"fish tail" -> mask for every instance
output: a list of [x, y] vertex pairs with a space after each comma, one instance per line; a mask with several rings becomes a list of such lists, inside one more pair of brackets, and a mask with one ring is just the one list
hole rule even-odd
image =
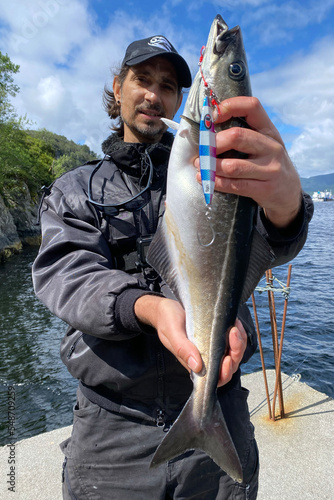
[[238, 482], [242, 482], [243, 478], [242, 469], [238, 455], [228, 429], [217, 398], [212, 409], [199, 423], [194, 416], [194, 405], [192, 397], [190, 397], [178, 418], [168, 432], [157, 449], [153, 457], [150, 467], [155, 467], [176, 457], [191, 449], [200, 449], [213, 459], [213, 461], [233, 479]]

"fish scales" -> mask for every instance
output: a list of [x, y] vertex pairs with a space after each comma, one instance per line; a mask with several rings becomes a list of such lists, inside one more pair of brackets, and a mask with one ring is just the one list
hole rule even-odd
[[[199, 126], [204, 98], [207, 92], [199, 71], [192, 85], [170, 155], [167, 183], [166, 208], [163, 220], [150, 246], [147, 260], [158, 272], [184, 307], [186, 314], [186, 329], [188, 337], [198, 348], [203, 360], [203, 369], [200, 374], [192, 373], [193, 391], [181, 413], [157, 449], [150, 466], [156, 466], [191, 449], [202, 449], [228, 474], [236, 481], [242, 481], [242, 469], [238, 455], [224, 419], [217, 397], [217, 387], [222, 359], [228, 347], [228, 337], [230, 329], [234, 325], [243, 290], [247, 272], [254, 224], [255, 203], [248, 198], [215, 192], [208, 212], [201, 185], [195, 179], [194, 159], [199, 155]], [[251, 95], [246, 59], [239, 27], [230, 30], [219, 14], [212, 24], [202, 64], [202, 71], [218, 99], [240, 95]], [[243, 123], [230, 120], [229, 124], [216, 127], [216, 129]]]

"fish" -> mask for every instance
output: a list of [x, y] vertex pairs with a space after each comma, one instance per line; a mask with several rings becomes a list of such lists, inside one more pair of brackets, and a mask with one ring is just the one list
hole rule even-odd
[[[199, 156], [199, 127], [205, 97], [210, 89], [218, 103], [227, 98], [242, 95], [252, 95], [246, 57], [240, 27], [229, 29], [222, 17], [217, 14], [211, 26], [201, 66], [193, 81], [172, 147], [168, 168], [165, 213], [148, 250], [147, 261], [159, 274], [185, 309], [187, 337], [197, 346], [203, 361], [203, 370], [199, 373], [191, 373], [193, 391], [181, 412], [156, 450], [150, 466], [155, 467], [193, 449], [202, 449], [224, 471], [235, 481], [242, 482], [243, 478], [242, 468], [238, 454], [226, 424], [217, 396], [217, 387], [222, 360], [228, 349], [229, 333], [235, 322], [239, 305], [249, 297], [273, 257], [268, 247], [260, 266], [257, 259], [258, 251], [254, 250], [254, 258], [250, 258], [251, 250], [254, 246], [254, 221], [257, 205], [249, 198], [218, 192], [214, 192], [209, 208], [203, 195], [202, 186], [196, 180], [195, 158]], [[245, 120], [234, 118], [223, 124], [217, 124], [216, 131], [226, 127], [245, 126]], [[231, 150], [230, 155], [239, 154]]]

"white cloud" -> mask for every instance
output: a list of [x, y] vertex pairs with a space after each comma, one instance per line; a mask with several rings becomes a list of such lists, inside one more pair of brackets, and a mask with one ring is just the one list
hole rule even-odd
[[84, 141], [99, 154], [101, 141], [108, 135], [109, 120], [102, 107], [102, 93], [105, 82], [109, 79], [109, 65], [114, 58], [119, 59], [121, 55], [118, 48], [124, 37], [121, 31], [126, 32], [119, 23], [112, 32], [99, 30], [87, 9], [87, 2], [74, 0], [67, 2], [60, 0], [32, 0], [24, 6], [19, 2], [14, 0], [5, 6], [0, 16], [5, 25], [2, 29], [0, 42], [2, 50], [8, 52], [13, 62], [20, 65], [20, 72], [15, 79], [21, 90], [14, 103], [19, 114], [28, 116], [35, 128], [46, 128], [76, 141]]
[[53, 112], [59, 107], [63, 104], [63, 99], [65, 90], [58, 76], [51, 75], [51, 76], [41, 79], [37, 87], [37, 95], [36, 99], [40, 102], [41, 108], [49, 112]]
[[[13, 62], [20, 65], [20, 72], [14, 79], [21, 89], [13, 104], [20, 115], [25, 115], [34, 122], [35, 129], [43, 127], [77, 141], [83, 142], [100, 154], [100, 145], [109, 133], [110, 121], [102, 106], [102, 93], [105, 84], [111, 85], [110, 67], [118, 64], [122, 58], [126, 47], [133, 39], [149, 36], [154, 32], [168, 37], [188, 62], [193, 72], [197, 72], [199, 52], [197, 43], [208, 35], [202, 20], [180, 19], [177, 9], [191, 9], [192, 0], [187, 5], [175, 0], [172, 10], [167, 2], [148, 10], [144, 8], [140, 16], [135, 3], [125, 12], [126, 4], [118, 6], [100, 26], [93, 10], [96, 6], [86, 0], [32, 0], [25, 2], [12, 0], [3, 4], [0, 14], [0, 45], [2, 52], [8, 52]], [[327, 37], [310, 50], [306, 48], [296, 53], [276, 68], [252, 76], [253, 92], [276, 116], [282, 136], [289, 143], [290, 153], [302, 176], [306, 176], [333, 171], [334, 157], [332, 150], [334, 98], [334, 39]], [[270, 35], [280, 36], [280, 43], [288, 32], [294, 34], [293, 25], [300, 26], [321, 22], [334, 0], [325, 0], [321, 3], [309, 0], [304, 8], [299, 2], [282, 2], [280, 9], [270, 0], [233, 0], [224, 2], [224, 13], [227, 9], [245, 29], [249, 42], [253, 40], [252, 30], [256, 28], [256, 57], [265, 38], [271, 43]], [[209, 7], [216, 13], [222, 2], [206, 2], [202, 0], [195, 5], [203, 7], [198, 13]], [[271, 64], [266, 51], [262, 68]]]
[[[231, 0], [227, 3], [233, 15], [233, 10], [239, 9], [238, 15], [240, 19], [240, 25], [246, 28], [262, 43], [266, 45], [286, 44], [295, 38], [297, 30], [310, 26], [320, 24], [328, 15], [334, 4], [334, 0], [306, 0], [302, 1], [298, 0], [290, 0], [278, 2], [274, 2], [270, 0]], [[225, 0], [219, 0], [216, 2], [224, 8], [226, 3]]]
[[86, 2], [58, 0], [31, 0], [25, 4], [17, 0], [13, 0], [2, 8], [1, 18], [7, 25], [7, 38], [5, 42], [12, 57], [25, 58], [38, 58], [46, 62], [50, 61], [64, 64], [72, 51], [86, 40], [91, 30], [88, 26], [93, 22], [86, 10]]
[[293, 160], [302, 176], [318, 175], [324, 173], [328, 173], [334, 171], [333, 129], [334, 119], [334, 38], [326, 38], [317, 43], [309, 54], [298, 53], [275, 69], [252, 76], [252, 83], [254, 94], [258, 96], [265, 106], [277, 115], [282, 124], [282, 130], [284, 138], [284, 125], [297, 127], [301, 131], [292, 141], [290, 152]]
[[[84, 142], [97, 153], [101, 152], [100, 145], [110, 132], [110, 121], [103, 108], [102, 99], [104, 85], [113, 83], [110, 68], [116, 66], [121, 62], [126, 46], [134, 39], [152, 35], [152, 25], [155, 33], [161, 33], [170, 38], [184, 56], [193, 55], [186, 38], [168, 18], [155, 10], [149, 15], [137, 16], [120, 9], [112, 12], [109, 23], [102, 29], [91, 14], [87, 1], [72, 0], [68, 2], [64, 0], [33, 0], [23, 5], [19, 0], [13, 0], [1, 10], [0, 19], [3, 25], [0, 30], [0, 44], [2, 52], [8, 52], [13, 62], [20, 65], [20, 73], [14, 78], [21, 90], [14, 102], [19, 115], [26, 115], [33, 123], [35, 128], [45, 128], [74, 140]], [[193, 56], [193, 67], [198, 63]]]
[[[334, 119], [329, 118], [315, 126], [306, 126], [303, 131], [294, 141], [289, 152], [292, 159], [296, 165], [300, 165], [304, 176], [316, 175], [333, 172], [334, 168], [334, 156], [331, 145], [333, 144], [334, 132]], [[328, 168], [323, 169], [324, 164]]]

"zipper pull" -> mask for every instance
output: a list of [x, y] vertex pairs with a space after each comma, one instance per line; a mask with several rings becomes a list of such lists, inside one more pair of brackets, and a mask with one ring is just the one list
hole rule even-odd
[[69, 360], [71, 357], [75, 349], [75, 344], [72, 344], [67, 354], [67, 359]]
[[157, 409], [156, 423], [157, 427], [164, 427], [165, 425], [165, 411], [161, 409]]

